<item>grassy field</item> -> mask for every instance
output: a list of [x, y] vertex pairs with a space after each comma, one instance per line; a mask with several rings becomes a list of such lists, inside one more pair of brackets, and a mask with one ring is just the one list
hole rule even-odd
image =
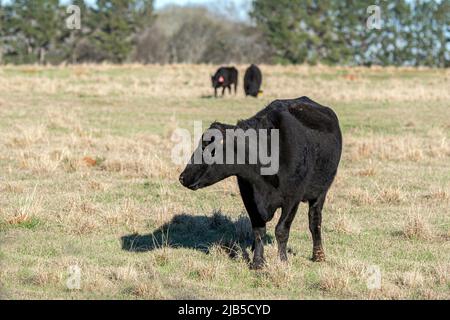
[[[209, 80], [215, 66], [114, 66], [103, 65], [68, 67], [0, 67], [0, 298], [39, 299], [176, 299], [180, 298], [331, 299], [450, 299], [450, 71], [423, 69], [385, 69], [261, 66], [264, 74], [264, 95], [259, 99], [245, 98], [241, 88], [237, 95], [213, 100]], [[339, 173], [324, 208], [323, 233], [327, 262], [317, 263], [310, 262], [312, 243], [307, 224], [307, 207], [302, 205], [291, 229], [289, 263], [277, 262], [274, 228], [279, 212], [268, 227], [267, 265], [262, 271], [251, 271], [247, 266], [249, 226], [234, 178], [207, 189], [193, 192], [183, 188], [177, 180], [182, 168], [170, 162], [171, 134], [178, 127], [193, 130], [193, 120], [202, 120], [205, 127], [214, 120], [232, 123], [251, 116], [274, 99], [299, 97], [303, 95], [332, 107], [339, 116], [344, 136], [344, 151]], [[372, 265], [381, 268], [381, 289], [368, 290], [367, 275]], [[78, 266], [82, 272], [80, 290], [68, 290], [69, 266]]]

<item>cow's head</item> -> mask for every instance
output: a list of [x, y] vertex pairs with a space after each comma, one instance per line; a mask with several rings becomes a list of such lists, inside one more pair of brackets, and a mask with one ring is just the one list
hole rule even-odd
[[211, 76], [212, 85], [214, 88], [219, 87], [223, 85], [225, 81], [225, 77], [224, 76], [220, 74], [215, 74], [217, 75]]
[[199, 144], [197, 148], [194, 152], [189, 162], [179, 178], [180, 183], [184, 186], [192, 190], [208, 187], [228, 177], [233, 175], [233, 165], [229, 165], [225, 164], [226, 129], [232, 127], [230, 126], [218, 123], [213, 123], [203, 134]]
[[257, 84], [253, 83], [250, 84], [246, 86], [246, 91], [247, 95], [254, 96], [252, 97], [257, 97], [260, 92], [259, 87]]

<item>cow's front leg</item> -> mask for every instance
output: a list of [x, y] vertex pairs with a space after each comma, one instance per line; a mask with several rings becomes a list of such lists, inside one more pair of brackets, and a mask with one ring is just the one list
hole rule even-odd
[[298, 209], [299, 203], [292, 206], [283, 207], [281, 216], [275, 230], [275, 233], [278, 245], [278, 250], [279, 256], [282, 261], [287, 261], [287, 245], [289, 237], [290, 229], [292, 223], [295, 217], [296, 213]]
[[253, 269], [259, 269], [263, 267], [265, 262], [264, 257], [264, 243], [266, 232], [266, 228], [265, 226], [263, 227], [255, 227], [253, 228], [254, 238], [254, 254], [253, 261], [251, 265], [252, 270]]
[[264, 243], [266, 232], [266, 220], [262, 218], [268, 215], [261, 214], [259, 209], [255, 200], [255, 193], [251, 184], [246, 180], [240, 177], [237, 178], [242, 199], [249, 215], [253, 231], [254, 236], [253, 249], [254, 254], [253, 261], [250, 266], [253, 269], [257, 269], [261, 268], [264, 264]]

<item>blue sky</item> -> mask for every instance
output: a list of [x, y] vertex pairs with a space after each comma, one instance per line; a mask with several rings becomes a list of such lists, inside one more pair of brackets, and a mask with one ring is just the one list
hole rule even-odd
[[[214, 11], [218, 11], [222, 13], [230, 14], [234, 18], [241, 20], [244, 20], [248, 18], [247, 14], [249, 10], [252, 0], [154, 0], [154, 6], [156, 10], [163, 8], [168, 5], [196, 5], [207, 6], [210, 10]], [[91, 4], [95, 3], [95, 0], [86, 0], [87, 3]], [[70, 0], [61, 0], [62, 3], [70, 3]], [[4, 1], [8, 3], [8, 0]]]
[[201, 5], [207, 5], [213, 3], [217, 5], [227, 5], [231, 3], [231, 4], [236, 6], [237, 7], [241, 7], [246, 4], [250, 2], [251, 1], [245, 0], [217, 0], [213, 1], [209, 0], [155, 0], [154, 4], [156, 9], [159, 9], [169, 4], [186, 5], [192, 4]]
[[[251, 0], [154, 0], [154, 5], [156, 9], [160, 9], [167, 5], [205, 5], [209, 6], [213, 4], [216, 6], [228, 6], [233, 5], [238, 8], [242, 8], [251, 3]], [[86, 0], [87, 3], [95, 3], [95, 0]], [[68, 0], [61, 2], [70, 2]]]
[[213, 11], [218, 11], [224, 13], [230, 14], [234, 18], [244, 20], [248, 18], [247, 14], [250, 8], [252, 0], [155, 0], [154, 5], [156, 10], [160, 9], [168, 5], [199, 5], [206, 6]]
[[[215, 11], [229, 15], [233, 18], [240, 20], [244, 20], [248, 19], [248, 12], [251, 6], [252, 0], [154, 0], [154, 6], [156, 10], [163, 8], [168, 5], [199, 5], [208, 7], [210, 10]], [[89, 4], [94, 4], [96, 0], [84, 0]], [[70, 3], [70, 0], [59, 0], [64, 4]], [[4, 0], [3, 3], [8, 3], [12, 0]]]

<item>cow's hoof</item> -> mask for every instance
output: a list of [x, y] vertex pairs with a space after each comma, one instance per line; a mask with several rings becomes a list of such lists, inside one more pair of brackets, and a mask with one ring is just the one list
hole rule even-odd
[[319, 250], [314, 250], [312, 260], [314, 262], [322, 262], [326, 260], [325, 258], [325, 254], [323, 250], [321, 249], [317, 249]]
[[256, 260], [258, 261], [253, 261], [250, 265], [250, 269], [253, 270], [259, 270], [263, 268], [265, 263], [264, 260]]
[[286, 252], [281, 252], [283, 253], [279, 253], [279, 257], [280, 261], [285, 262], [287, 262], [288, 261], [288, 257]]

